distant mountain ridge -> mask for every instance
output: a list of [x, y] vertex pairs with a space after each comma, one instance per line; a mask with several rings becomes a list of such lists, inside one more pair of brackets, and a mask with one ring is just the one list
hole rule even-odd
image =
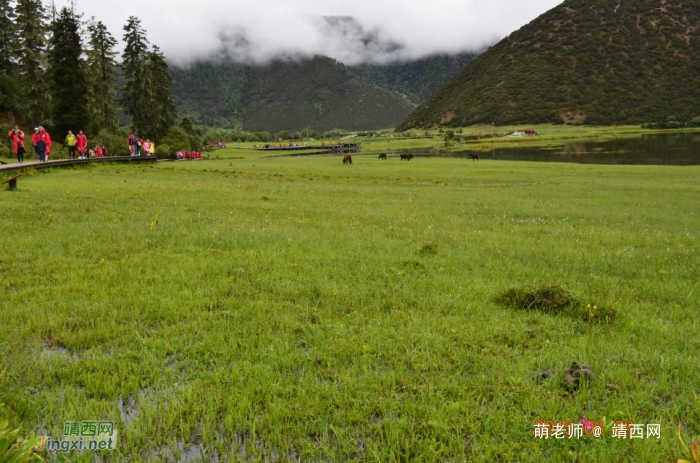
[[173, 97], [180, 116], [189, 116], [197, 123], [215, 126], [240, 126], [246, 130], [275, 132], [285, 130], [299, 131], [309, 127], [323, 132], [332, 129], [365, 130], [396, 127], [413, 108], [409, 102], [352, 74], [344, 65], [326, 57], [317, 57], [300, 61], [276, 61], [260, 66], [245, 65], [228, 62], [219, 63], [203, 62], [194, 63], [186, 68], [171, 67]]
[[240, 126], [246, 130], [275, 132], [283, 130], [299, 131], [308, 128], [324, 131], [334, 129], [361, 130], [373, 130], [397, 127], [414, 107], [458, 72], [473, 59], [474, 54], [464, 54], [440, 55], [412, 61], [346, 66], [330, 58], [318, 56], [314, 58], [299, 60], [278, 60], [265, 65], [239, 64], [230, 59], [196, 62], [183, 67], [170, 65], [173, 97], [180, 116], [188, 116], [196, 123], [213, 126], [233, 127]]
[[350, 66], [351, 72], [378, 86], [388, 89], [399, 94], [415, 105], [422, 103], [435, 92], [445, 83], [460, 72], [476, 58], [478, 53], [464, 53], [454, 54], [439, 54], [419, 59], [390, 62], [383, 64], [369, 63]]
[[671, 1], [667, 0], [567, 0], [490, 48], [410, 114], [400, 127], [458, 126], [494, 122], [500, 124], [539, 123], [563, 123], [614, 124], [653, 122], [672, 117], [685, 121], [700, 115], [700, 0]]

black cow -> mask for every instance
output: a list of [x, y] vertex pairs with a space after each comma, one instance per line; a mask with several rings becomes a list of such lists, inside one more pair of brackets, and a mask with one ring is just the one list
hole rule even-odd
[[387, 160], [387, 156], [386, 153], [381, 153], [380, 155], [379, 153], [378, 159], [381, 160]]

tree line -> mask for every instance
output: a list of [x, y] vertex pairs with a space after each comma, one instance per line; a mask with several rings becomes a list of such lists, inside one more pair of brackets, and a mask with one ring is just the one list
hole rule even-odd
[[86, 20], [72, 7], [64, 7], [57, 11], [54, 7], [45, 8], [40, 0], [0, 0], [0, 114], [28, 127], [44, 126], [58, 137], [63, 137], [68, 130], [84, 130], [88, 133], [97, 134], [104, 130], [115, 135], [119, 127], [118, 113], [121, 109], [130, 117], [133, 131], [144, 139], [149, 138], [157, 143], [165, 138], [174, 122], [176, 112], [171, 95], [171, 81], [164, 55], [156, 45], [151, 45], [139, 18], [131, 15], [123, 29], [124, 51], [121, 56], [116, 49], [117, 41], [102, 22], [93, 18]]

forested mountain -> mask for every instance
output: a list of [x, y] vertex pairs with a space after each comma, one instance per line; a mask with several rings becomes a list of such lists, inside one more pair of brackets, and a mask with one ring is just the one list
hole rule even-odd
[[180, 116], [188, 116], [197, 123], [215, 126], [241, 126], [247, 130], [265, 130], [273, 132], [284, 130], [301, 130], [308, 127], [323, 131], [333, 129], [366, 130], [396, 127], [413, 108], [463, 68], [474, 56], [469, 54], [453, 55], [440, 55], [413, 61], [382, 64], [370, 64], [348, 67], [330, 58], [322, 57], [298, 61], [282, 60], [259, 66], [238, 64], [229, 59], [196, 62], [184, 67], [171, 66], [173, 98]]
[[490, 48], [413, 112], [402, 124], [402, 128], [442, 125], [458, 126], [480, 123], [573, 123], [606, 124], [653, 122], [673, 117], [684, 121], [700, 115], [700, 0], [673, 1], [665, 0], [567, 0]]
[[323, 131], [333, 129], [363, 130], [393, 127], [399, 124], [411, 110], [410, 104], [387, 90], [379, 88], [351, 74], [344, 65], [326, 57], [318, 57], [302, 61], [277, 61], [261, 66], [249, 66], [232, 63], [197, 62], [185, 68], [171, 68], [174, 99], [180, 116], [190, 116], [195, 122], [209, 125], [228, 126], [242, 125], [246, 130], [275, 132], [283, 130], [301, 130], [308, 127]]
[[248, 84], [250, 67], [228, 61], [202, 61], [193, 63], [185, 67], [170, 66], [170, 74], [172, 78], [172, 89], [173, 99], [180, 117], [190, 117], [195, 123], [211, 126], [233, 127], [243, 122], [245, 111], [245, 104], [243, 95]]
[[479, 55], [472, 53], [460, 53], [455, 55], [445, 54], [440, 54], [412, 61], [391, 62], [384, 64], [362, 64], [350, 67], [352, 72], [362, 77], [366, 80], [381, 87], [386, 88], [403, 96], [412, 103], [417, 105], [423, 102], [443, 85], [460, 72]]

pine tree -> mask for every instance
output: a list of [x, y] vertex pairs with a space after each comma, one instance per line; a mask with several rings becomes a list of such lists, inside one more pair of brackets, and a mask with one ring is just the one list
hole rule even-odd
[[57, 134], [63, 135], [69, 130], [87, 130], [90, 119], [87, 109], [87, 97], [88, 91], [85, 73], [85, 65], [82, 59], [82, 49], [79, 18], [71, 9], [64, 7], [60, 11], [51, 25], [51, 37], [49, 55], [50, 73], [50, 89], [52, 97], [52, 104], [54, 128]]
[[27, 119], [34, 124], [40, 124], [45, 114], [48, 97], [46, 89], [45, 71], [46, 67], [46, 27], [44, 10], [40, 0], [18, 0], [15, 9], [17, 15], [16, 24], [19, 33], [18, 50], [18, 58], [20, 82], [23, 88], [23, 98], [27, 107]]
[[147, 110], [149, 101], [148, 86], [148, 79], [145, 71], [148, 60], [148, 42], [145, 31], [141, 25], [141, 21], [136, 17], [130, 16], [124, 28], [124, 35], [125, 47], [123, 55], [123, 65], [125, 84], [122, 105], [126, 111], [132, 118], [132, 129], [139, 134], [149, 126]]
[[202, 139], [198, 133], [192, 121], [189, 117], [184, 117], [179, 124], [179, 127], [183, 129], [187, 134], [190, 140], [190, 150], [201, 150], [203, 143]]
[[9, 0], [0, 0], [0, 112], [14, 116], [18, 116], [21, 112], [21, 100], [18, 96], [19, 90], [19, 83], [16, 77], [18, 69], [17, 62], [18, 48], [19, 50], [18, 36], [15, 21], [16, 15], [14, 9]]
[[176, 111], [172, 100], [171, 91], [171, 86], [172, 80], [168, 72], [168, 67], [164, 56], [158, 47], [154, 46], [152, 50], [148, 54], [147, 71], [148, 97], [149, 101], [146, 107], [148, 116], [148, 123], [146, 128], [147, 136], [158, 142], [166, 135], [170, 127], [173, 123]]
[[16, 15], [14, 9], [9, 0], [0, 0], [0, 74], [14, 76], [16, 69], [16, 60], [18, 49], [18, 40], [17, 29], [15, 23]]
[[139, 19], [131, 16], [124, 28], [125, 49], [123, 56], [123, 64], [125, 83], [122, 105], [132, 118], [132, 125], [135, 132], [143, 138], [151, 138], [157, 143], [166, 135], [173, 122], [175, 110], [171, 94], [171, 79], [165, 57], [156, 45], [149, 51], [147, 37]]
[[91, 117], [93, 134], [102, 129], [113, 131], [118, 127], [116, 94], [117, 86], [115, 75], [117, 66], [116, 61], [117, 54], [114, 50], [117, 42], [109, 32], [104, 24], [100, 21], [95, 22], [94, 17], [88, 26], [90, 47], [87, 52], [88, 86], [88, 106]]

